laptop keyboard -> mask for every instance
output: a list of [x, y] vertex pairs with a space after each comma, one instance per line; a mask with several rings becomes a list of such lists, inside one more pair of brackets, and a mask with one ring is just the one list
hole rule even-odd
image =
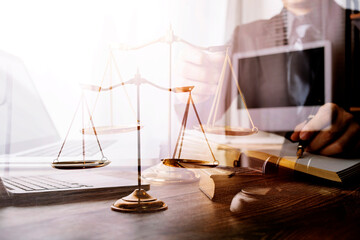
[[[61, 145], [53, 145], [48, 147], [17, 155], [17, 156], [40, 157], [52, 156], [53, 157], [58, 155]], [[70, 141], [65, 144], [65, 145], [63, 150], [61, 154], [62, 157], [71, 157], [78, 156], [82, 155], [82, 143], [78, 141]], [[85, 149], [86, 151], [86, 155], [88, 156], [92, 156], [100, 152], [99, 147], [97, 141], [86, 141]], [[104, 140], [106, 141], [101, 141], [101, 145], [102, 149], [104, 149], [117, 141], [113, 140]]]
[[90, 185], [86, 185], [74, 182], [69, 182], [57, 179], [52, 178], [48, 176], [30, 176], [26, 177], [15, 177], [7, 178], [3, 177], [2, 179], [5, 186], [10, 190], [21, 189], [28, 192], [35, 191], [58, 190], [64, 189], [62, 190], [77, 188], [84, 188], [93, 187]]

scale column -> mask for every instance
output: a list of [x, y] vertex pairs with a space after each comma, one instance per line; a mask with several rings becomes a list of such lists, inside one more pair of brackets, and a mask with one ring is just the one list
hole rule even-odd
[[140, 129], [141, 131], [140, 122], [140, 85], [143, 83], [144, 79], [142, 79], [139, 72], [135, 75], [135, 82], [137, 89], [137, 121], [138, 125], [137, 130], [138, 164], [138, 189], [134, 190], [131, 194], [116, 201], [110, 208], [115, 211], [126, 212], [150, 212], [164, 210], [168, 208], [166, 204], [162, 201], [149, 195], [145, 190], [141, 189], [141, 138]]
[[137, 147], [138, 165], [138, 188], [140, 191], [141, 187], [141, 134], [140, 129], [141, 131], [140, 122], [140, 83], [139, 74], [137, 74], [136, 77], [137, 96], [137, 125], [138, 123], [137, 130]]

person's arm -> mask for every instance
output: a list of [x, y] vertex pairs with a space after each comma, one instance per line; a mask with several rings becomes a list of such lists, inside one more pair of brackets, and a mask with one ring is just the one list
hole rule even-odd
[[315, 116], [310, 121], [301, 123], [295, 128], [294, 132], [291, 136], [291, 140], [296, 141], [302, 140], [309, 141], [308, 147], [304, 150], [311, 152], [329, 156], [337, 155], [352, 156], [360, 157], [360, 128], [359, 123], [356, 122], [352, 114], [346, 111], [337, 105], [332, 103], [327, 103], [321, 107]]

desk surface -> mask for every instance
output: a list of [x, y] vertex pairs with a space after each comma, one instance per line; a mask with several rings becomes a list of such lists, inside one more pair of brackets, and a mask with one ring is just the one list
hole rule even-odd
[[7, 239], [134, 239], [224, 239], [239, 238], [250, 239], [271, 238], [278, 239], [306, 237], [328, 239], [352, 239], [360, 236], [360, 211], [358, 207], [360, 202], [360, 192], [359, 188], [346, 189], [321, 185], [315, 185], [308, 182], [273, 180], [269, 180], [268, 184], [276, 190], [285, 189], [285, 194], [275, 195], [273, 199], [265, 204], [261, 202], [238, 213], [232, 213], [229, 209], [232, 196], [219, 202], [211, 202], [198, 188], [198, 183], [165, 185], [152, 185], [149, 193], [167, 203], [169, 208], [165, 211], [141, 214], [123, 213], [111, 211], [110, 207], [116, 199], [69, 203], [65, 204], [23, 207], [6, 207], [0, 208], [0, 239]]

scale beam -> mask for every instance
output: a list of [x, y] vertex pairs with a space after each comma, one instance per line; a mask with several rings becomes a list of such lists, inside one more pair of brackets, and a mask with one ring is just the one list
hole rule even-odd
[[184, 43], [185, 44], [194, 48], [204, 51], [210, 51], [208, 52], [218, 51], [222, 49], [230, 47], [228, 45], [222, 46], [216, 46], [204, 47], [193, 44], [189, 42], [174, 34], [174, 32], [171, 26], [170, 26], [166, 34], [158, 38], [153, 40], [146, 43], [135, 46], [131, 46], [126, 44], [113, 44], [109, 47], [112, 49], [120, 50], [125, 51], [130, 51], [137, 50], [159, 43], [165, 43], [171, 45], [176, 42]]

